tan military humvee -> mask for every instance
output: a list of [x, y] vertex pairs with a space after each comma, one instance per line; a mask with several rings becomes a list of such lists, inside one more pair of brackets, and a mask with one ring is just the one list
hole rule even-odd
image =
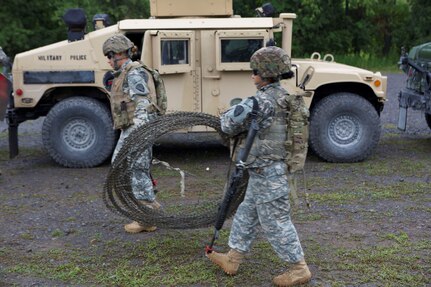
[[[12, 151], [14, 147], [13, 130], [20, 122], [46, 115], [42, 133], [43, 141], [52, 157], [62, 165], [72, 167], [90, 167], [100, 164], [111, 155], [116, 139], [109, 109], [109, 94], [104, 84], [104, 76], [111, 69], [102, 52], [102, 45], [105, 40], [116, 33], [122, 33], [131, 39], [141, 52], [141, 58], [147, 65], [159, 70], [165, 82], [168, 98], [168, 111], [189, 111], [209, 113], [216, 115], [228, 108], [233, 100], [255, 94], [255, 88], [251, 81], [249, 59], [253, 52], [275, 38], [277, 43], [291, 55], [292, 27], [296, 14], [285, 12], [271, 18], [260, 8], [260, 17], [244, 18], [233, 15], [232, 0], [151, 0], [151, 19], [128, 19], [104, 28], [104, 17], [95, 19], [95, 31], [85, 34], [83, 29], [77, 31], [76, 26], [70, 28], [67, 40], [16, 55], [12, 69], [13, 86], [7, 115], [12, 135]], [[353, 162], [363, 160], [369, 156], [378, 143], [380, 132], [380, 116], [386, 97], [387, 78], [380, 74], [334, 62], [331, 55], [322, 57], [317, 52], [309, 59], [292, 59], [294, 78], [282, 81], [291, 94], [299, 91], [299, 82], [308, 66], [314, 67], [314, 73], [305, 88], [309, 95], [306, 100], [310, 107], [311, 116], [310, 133], [310, 146], [316, 154], [325, 160], [333, 162]]]

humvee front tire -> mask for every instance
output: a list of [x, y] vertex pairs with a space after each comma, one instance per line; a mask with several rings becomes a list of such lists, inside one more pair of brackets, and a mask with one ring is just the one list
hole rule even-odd
[[112, 127], [112, 122], [110, 112], [107, 107], [95, 99], [83, 97], [73, 97], [64, 100], [55, 105], [50, 111], [44, 121], [42, 131], [42, 138], [45, 148], [53, 159], [62, 166], [76, 168], [84, 168], [97, 166], [104, 162], [112, 153], [116, 139], [115, 132]]
[[310, 132], [309, 136], [310, 148], [321, 158], [329, 162], [357, 162], [366, 159], [373, 151], [377, 145], [380, 137], [380, 120], [376, 110], [367, 100], [356, 94], [343, 92], [330, 95], [323, 99], [316, 104], [311, 112], [310, 121]]
[[431, 114], [425, 113], [425, 119], [429, 128], [431, 129]]

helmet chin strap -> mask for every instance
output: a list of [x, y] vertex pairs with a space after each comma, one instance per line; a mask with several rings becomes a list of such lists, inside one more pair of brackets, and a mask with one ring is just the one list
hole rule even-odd
[[129, 58], [125, 56], [121, 57], [118, 58], [114, 56], [114, 69], [116, 70], [120, 69], [121, 65], [118, 65], [118, 62], [124, 59], [125, 59]]

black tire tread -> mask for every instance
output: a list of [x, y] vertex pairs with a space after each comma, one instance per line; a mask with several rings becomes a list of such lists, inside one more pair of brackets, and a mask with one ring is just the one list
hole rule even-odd
[[[82, 96], [75, 96], [77, 97], [68, 98], [56, 104], [50, 111], [44, 121], [42, 129], [42, 140], [45, 148], [54, 161], [63, 166], [73, 168], [87, 168], [99, 165], [105, 161], [112, 153], [113, 147], [115, 146], [116, 138], [115, 132], [112, 128], [112, 122], [109, 110], [100, 102], [95, 99]], [[100, 118], [104, 126], [104, 144], [98, 152], [89, 152], [85, 159], [74, 159], [64, 154], [65, 152], [57, 149], [54, 143], [58, 139], [52, 134], [54, 126], [59, 117], [77, 108], [95, 115]]]
[[[338, 163], [350, 163], [363, 161], [371, 155], [375, 149], [379, 141], [380, 135], [380, 119], [376, 110], [366, 99], [356, 94], [344, 92], [340, 92], [328, 96], [317, 103], [311, 112], [310, 123], [310, 132], [309, 141], [311, 150], [322, 159], [329, 162]], [[373, 124], [369, 125], [374, 129], [370, 133], [372, 136], [368, 138], [368, 144], [361, 146], [361, 151], [357, 155], [347, 156], [340, 154], [335, 154], [329, 150], [329, 147], [325, 146], [319, 137], [319, 125], [324, 121], [327, 114], [338, 109], [347, 107], [350, 109], [353, 107], [363, 116]]]

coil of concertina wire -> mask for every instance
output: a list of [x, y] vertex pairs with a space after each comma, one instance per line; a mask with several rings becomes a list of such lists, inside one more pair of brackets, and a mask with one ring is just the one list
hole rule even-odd
[[[137, 158], [147, 149], [156, 143], [159, 138], [171, 132], [196, 126], [206, 126], [215, 129], [223, 140], [227, 141], [227, 136], [221, 130], [219, 118], [205, 113], [183, 112], [177, 112], [162, 116], [134, 130], [125, 141], [110, 169], [104, 186], [103, 197], [105, 204], [110, 210], [135, 221], [148, 225], [155, 225], [161, 228], [183, 229], [207, 227], [215, 223], [217, 215], [225, 190], [221, 189], [213, 198], [189, 199], [172, 203], [168, 207], [162, 200], [156, 199], [161, 203], [163, 208], [155, 210], [148, 207], [136, 200], [132, 192], [130, 167], [133, 160]], [[243, 199], [248, 181], [248, 175], [246, 174], [237, 193], [234, 197], [228, 212], [227, 218], [232, 216]], [[195, 191], [203, 196], [206, 190]]]

